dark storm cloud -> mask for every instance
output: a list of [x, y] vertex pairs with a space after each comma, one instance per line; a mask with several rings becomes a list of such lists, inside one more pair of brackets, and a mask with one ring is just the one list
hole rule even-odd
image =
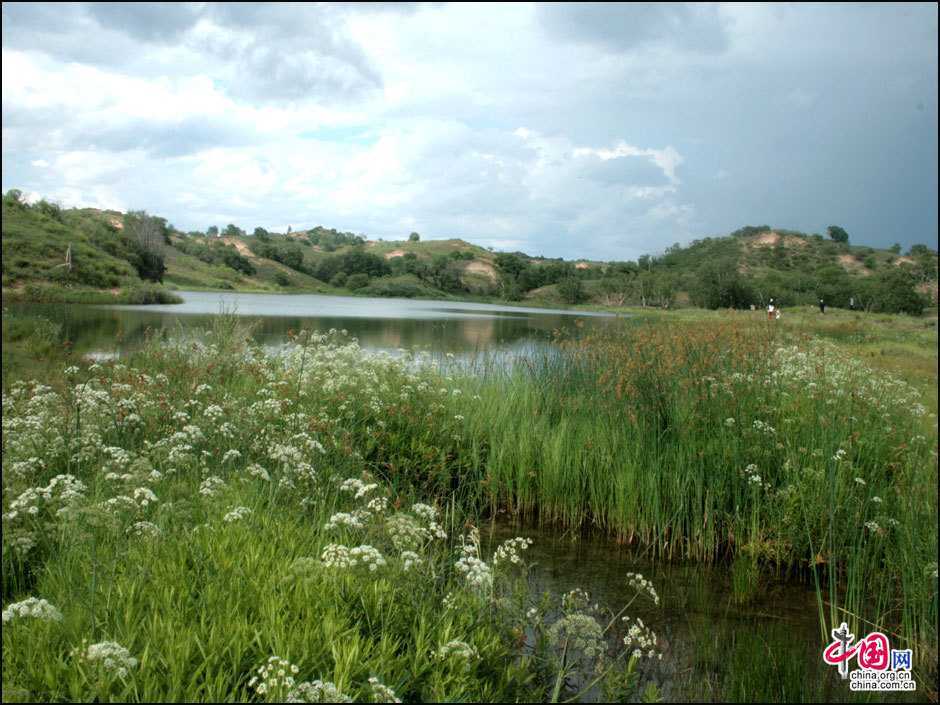
[[[382, 86], [381, 74], [358, 45], [345, 34], [342, 22], [345, 15], [362, 9], [330, 5], [263, 3], [131, 3], [23, 4], [3, 5], [3, 45], [43, 53], [58, 59], [98, 66], [119, 66], [127, 70], [151, 48], [185, 49], [198, 58], [195, 66], [174, 65], [181, 72], [197, 70], [214, 76], [229, 94], [259, 100], [349, 100]], [[207, 36], [194, 36], [192, 31], [203, 18], [222, 30]], [[151, 74], [160, 68], [143, 62], [139, 69], [142, 74]]]
[[103, 27], [122, 32], [134, 38], [152, 42], [176, 42], [188, 30], [195, 25], [203, 11], [203, 3], [191, 3], [181, 2], [167, 3], [145, 2], [91, 2], [86, 5], [89, 14]]
[[656, 45], [705, 52], [720, 52], [728, 47], [729, 41], [725, 24], [720, 15], [717, 5], [693, 3], [548, 3], [538, 5], [538, 18], [549, 35], [565, 40], [600, 44], [617, 51], [624, 51]]
[[609, 185], [648, 187], [665, 186], [670, 183], [668, 179], [661, 168], [644, 156], [627, 156], [604, 160], [592, 155], [582, 157], [578, 160], [579, 164], [580, 178], [585, 178]]
[[188, 118], [175, 123], [147, 122], [112, 126], [90, 126], [71, 135], [66, 146], [70, 150], [93, 150], [122, 151], [135, 149], [142, 150], [154, 157], [176, 157], [192, 154], [208, 148], [229, 147], [251, 144], [258, 137], [253, 131], [240, 129], [232, 125], [204, 118]]

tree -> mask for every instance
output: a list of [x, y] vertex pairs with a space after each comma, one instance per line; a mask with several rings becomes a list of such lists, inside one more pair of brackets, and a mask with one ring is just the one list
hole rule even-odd
[[409, 236], [409, 241], [414, 242], [418, 242], [420, 241], [420, 237], [419, 233], [412, 231]]
[[587, 299], [587, 294], [581, 280], [575, 277], [569, 277], [559, 282], [558, 287], [559, 293], [564, 301], [569, 304], [575, 304], [583, 302]]
[[894, 243], [889, 249], [889, 251], [896, 255], [900, 254], [902, 250], [902, 246], [898, 243]]
[[209, 237], [218, 237], [219, 233], [219, 227], [214, 225], [207, 228], [206, 235]]
[[702, 307], [711, 309], [726, 308], [747, 308], [754, 300], [753, 291], [737, 270], [737, 264], [734, 259], [730, 258], [705, 264], [699, 271], [694, 292], [694, 296]]
[[262, 240], [266, 240], [270, 239], [269, 234], [267, 230], [261, 227], [256, 227], [254, 230], [253, 235], [257, 238]]
[[347, 288], [354, 291], [362, 288], [368, 285], [369, 281], [369, 277], [368, 274], [362, 273], [357, 273], [348, 277], [346, 284]]
[[829, 236], [834, 242], [845, 243], [849, 243], [849, 235], [844, 229], [836, 225], [831, 225], [826, 229]]
[[161, 218], [149, 215], [144, 211], [131, 211], [124, 215], [123, 236], [127, 238], [134, 252], [133, 263], [140, 277], [148, 280], [161, 282], [165, 271], [164, 250], [167, 239], [166, 221]]
[[871, 294], [875, 309], [881, 312], [895, 313], [900, 312], [916, 315], [921, 315], [927, 303], [925, 298], [915, 290], [916, 280], [913, 274], [902, 267], [891, 267], [881, 273], [875, 281], [874, 289]]

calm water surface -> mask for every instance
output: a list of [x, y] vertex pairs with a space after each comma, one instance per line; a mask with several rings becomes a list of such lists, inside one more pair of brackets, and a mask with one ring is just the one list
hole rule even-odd
[[[845, 701], [849, 689], [823, 663], [815, 593], [811, 586], [763, 574], [759, 591], [743, 604], [734, 601], [730, 570], [693, 564], [655, 562], [603, 535], [532, 525], [499, 518], [481, 526], [481, 537], [491, 553], [501, 541], [517, 536], [531, 537], [535, 542], [526, 552], [526, 561], [535, 564], [529, 582], [535, 596], [547, 592], [556, 598], [578, 587], [588, 591], [592, 601], [618, 612], [636, 593], [627, 585], [626, 572], [640, 573], [652, 581], [660, 597], [660, 607], [641, 597], [626, 612], [631, 618], [639, 617], [658, 635], [662, 661], [641, 661], [641, 683], [655, 682], [666, 701], [754, 700], [756, 680], [762, 684], [761, 692], [774, 692], [777, 700]], [[586, 699], [603, 702], [603, 694], [595, 688]], [[624, 633], [613, 630], [612, 641], [622, 639]], [[923, 693], [901, 698], [916, 702]], [[548, 623], [559, 617], [551, 614]]]
[[43, 315], [63, 325], [65, 334], [77, 351], [92, 353], [119, 353], [141, 344], [148, 332], [171, 333], [175, 330], [207, 328], [215, 315], [227, 310], [255, 322], [254, 337], [262, 344], [275, 346], [287, 341], [288, 331], [306, 328], [323, 331], [331, 329], [346, 330], [368, 349], [395, 351], [401, 349], [460, 354], [482, 352], [517, 355], [546, 346], [555, 331], [571, 332], [586, 327], [609, 325], [618, 321], [617, 317], [606, 314], [464, 302], [313, 295], [250, 294], [182, 291], [177, 293], [185, 300], [182, 304], [137, 306], [57, 304], [29, 304], [17, 306], [16, 310]]

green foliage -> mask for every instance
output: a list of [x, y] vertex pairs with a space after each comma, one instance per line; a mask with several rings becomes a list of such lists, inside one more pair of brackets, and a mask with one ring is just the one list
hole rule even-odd
[[753, 290], [739, 273], [735, 260], [726, 259], [707, 263], [699, 271], [695, 289], [692, 293], [694, 302], [703, 307], [711, 309], [726, 308], [748, 308], [755, 303], [755, 295]]
[[750, 237], [762, 234], [770, 231], [771, 227], [768, 225], [761, 225], [757, 226], [745, 226], [730, 233], [730, 237], [737, 238]]
[[831, 225], [827, 227], [827, 232], [832, 241], [840, 243], [849, 243], [849, 235], [844, 229], [836, 225]]
[[412, 242], [418, 242], [420, 241], [420, 237], [419, 233], [415, 232], [411, 232], [409, 236], [409, 241]]
[[368, 285], [369, 281], [369, 274], [359, 272], [349, 275], [346, 281], [346, 287], [352, 291], [358, 290]]
[[580, 279], [574, 277], [570, 277], [561, 281], [558, 285], [559, 292], [563, 300], [569, 304], [576, 304], [581, 303], [586, 300], [587, 296], [583, 284]]

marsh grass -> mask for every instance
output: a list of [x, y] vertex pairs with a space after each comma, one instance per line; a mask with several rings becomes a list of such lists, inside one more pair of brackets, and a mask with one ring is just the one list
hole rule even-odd
[[[298, 666], [297, 682], [327, 681], [351, 698], [370, 699], [368, 678], [377, 677], [405, 700], [479, 700], [562, 699], [556, 650], [520, 655], [525, 597], [494, 580], [483, 598], [454, 565], [462, 550], [458, 538], [483, 514], [505, 510], [527, 520], [603, 531], [653, 558], [732, 566], [733, 596], [744, 606], [770, 571], [815, 585], [822, 641], [832, 625], [847, 620], [856, 634], [879, 628], [892, 636], [893, 645], [913, 648], [921, 684], [936, 683], [937, 513], [936, 428], [917, 389], [860, 364], [831, 343], [744, 320], [667, 325], [637, 321], [605, 334], [562, 343], [566, 354], [534, 354], [512, 366], [481, 358], [471, 377], [462, 366], [432, 368], [365, 352], [339, 334], [299, 331], [292, 343], [273, 356], [248, 343], [249, 332], [231, 311], [200, 336], [153, 340], [121, 361], [68, 366], [37, 382], [4, 378], [3, 604], [34, 595], [49, 600], [65, 615], [61, 623], [17, 622], [4, 626], [4, 691], [11, 699], [226, 700], [263, 699], [248, 683], [273, 654]], [[818, 697], [801, 650], [773, 654], [771, 673], [754, 655], [761, 646], [740, 633], [731, 647], [734, 669], [715, 668], [716, 697]], [[412, 512], [416, 502], [432, 502], [447, 540], [420, 543], [421, 571], [411, 572], [387, 528], [392, 515]], [[127, 677], [109, 675], [74, 654], [84, 640], [122, 644], [138, 662]], [[377, 550], [387, 562], [376, 568], [327, 569], [328, 546]], [[357, 504], [338, 485], [349, 479], [377, 486]], [[364, 500], [381, 497], [387, 509], [364, 516]], [[451, 644], [479, 658], [436, 655]], [[19, 341], [43, 346], [45, 333], [38, 328]], [[339, 512], [351, 523], [327, 528]]]
[[864, 633], [879, 626], [913, 649], [930, 674], [936, 653], [937, 593], [936, 569], [937, 535], [936, 423], [917, 388], [858, 362], [830, 343], [760, 323], [745, 321], [702, 324], [635, 323], [614, 334], [606, 333], [569, 344], [570, 358], [549, 357], [480, 379], [474, 391], [481, 397], [479, 412], [469, 416], [469, 432], [479, 453], [474, 469], [479, 483], [478, 502], [492, 510], [503, 507], [538, 522], [599, 527], [659, 559], [734, 563], [736, 592], [745, 600], [759, 570], [789, 573], [818, 586], [821, 638], [844, 618]]

